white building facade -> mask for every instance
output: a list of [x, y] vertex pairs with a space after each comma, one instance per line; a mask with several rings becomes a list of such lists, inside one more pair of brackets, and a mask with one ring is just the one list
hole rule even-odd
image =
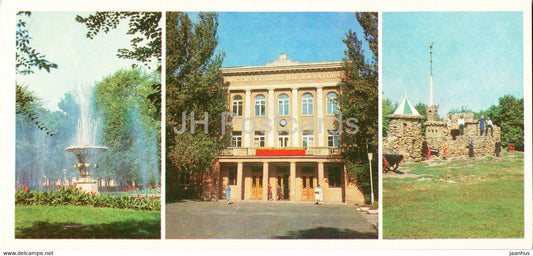
[[338, 115], [339, 111], [336, 99], [339, 94], [339, 85], [344, 75], [341, 62], [301, 63], [289, 60], [285, 54], [281, 54], [279, 59], [264, 66], [257, 66], [222, 68], [224, 78], [223, 85], [228, 91], [228, 101], [234, 116], [232, 125], [231, 144], [223, 150], [214, 168], [217, 175], [214, 185], [219, 187], [219, 198], [223, 198], [225, 184], [229, 184], [231, 188], [231, 199], [235, 201], [246, 200], [269, 200], [314, 201], [314, 188], [320, 185], [323, 192], [325, 202], [364, 204], [364, 197], [354, 184], [347, 181], [345, 167], [338, 156], [340, 131], [342, 131], [344, 122]]

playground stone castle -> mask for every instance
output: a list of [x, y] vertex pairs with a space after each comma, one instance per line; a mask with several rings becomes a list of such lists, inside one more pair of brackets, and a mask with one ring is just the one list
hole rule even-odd
[[[447, 141], [449, 150], [448, 157], [464, 157], [468, 156], [468, 144], [470, 139], [473, 139], [475, 157], [482, 156], [489, 156], [494, 154], [494, 148], [496, 141], [500, 139], [501, 128], [493, 124], [493, 132], [488, 131], [488, 134], [480, 135], [479, 124], [478, 120], [474, 119], [474, 114], [469, 112], [449, 114], [443, 118], [447, 119], [450, 114], [452, 119], [451, 135], [448, 135], [448, 129], [446, 125], [446, 121], [437, 121], [438, 105], [432, 105], [426, 106], [427, 121], [422, 123], [423, 116], [418, 113], [406, 96], [400, 105], [393, 114], [386, 116], [390, 120], [387, 136], [383, 140], [383, 154], [399, 154], [403, 155], [406, 162], [415, 162], [427, 159], [422, 150], [423, 141], [427, 141], [429, 147], [438, 149], [442, 149], [443, 141]], [[462, 116], [464, 120], [464, 135], [459, 135], [459, 130], [458, 119]], [[424, 136], [422, 132], [422, 126], [425, 132]]]

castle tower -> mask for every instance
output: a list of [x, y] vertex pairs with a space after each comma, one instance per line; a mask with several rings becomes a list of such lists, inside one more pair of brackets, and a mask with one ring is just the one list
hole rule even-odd
[[421, 150], [423, 139], [421, 131], [421, 122], [422, 117], [414, 107], [410, 101], [409, 101], [406, 96], [394, 113], [387, 116], [390, 121], [389, 123], [387, 137], [384, 138], [383, 153], [388, 154], [399, 154], [403, 155], [405, 160], [409, 162], [417, 161], [421, 160]]

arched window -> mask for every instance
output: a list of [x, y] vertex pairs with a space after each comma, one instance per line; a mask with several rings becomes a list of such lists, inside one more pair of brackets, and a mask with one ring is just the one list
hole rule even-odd
[[327, 94], [326, 104], [327, 102], [327, 114], [329, 115], [333, 115], [338, 114], [337, 93], [331, 92]]
[[243, 101], [241, 96], [237, 95], [233, 97], [232, 104], [233, 113], [237, 116], [242, 116], [243, 108]]
[[289, 114], [289, 97], [285, 94], [281, 94], [278, 99], [278, 115], [281, 116], [288, 116]]
[[312, 115], [314, 114], [313, 109], [314, 111], [313, 104], [313, 96], [309, 93], [307, 93], [303, 95], [302, 100], [302, 115]]
[[264, 96], [262, 95], [257, 95], [255, 99], [255, 116], [265, 116], [266, 108], [266, 100]]

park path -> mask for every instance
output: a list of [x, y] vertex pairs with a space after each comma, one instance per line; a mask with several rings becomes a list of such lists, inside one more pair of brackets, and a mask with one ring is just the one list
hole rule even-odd
[[356, 207], [341, 204], [323, 205], [317, 206], [311, 203], [259, 202], [239, 202], [228, 205], [221, 202], [207, 202], [185, 201], [186, 202], [170, 203], [166, 205], [166, 239], [186, 238], [190, 239], [201, 238], [230, 239], [377, 239], [377, 232], [360, 213], [356, 211]]

